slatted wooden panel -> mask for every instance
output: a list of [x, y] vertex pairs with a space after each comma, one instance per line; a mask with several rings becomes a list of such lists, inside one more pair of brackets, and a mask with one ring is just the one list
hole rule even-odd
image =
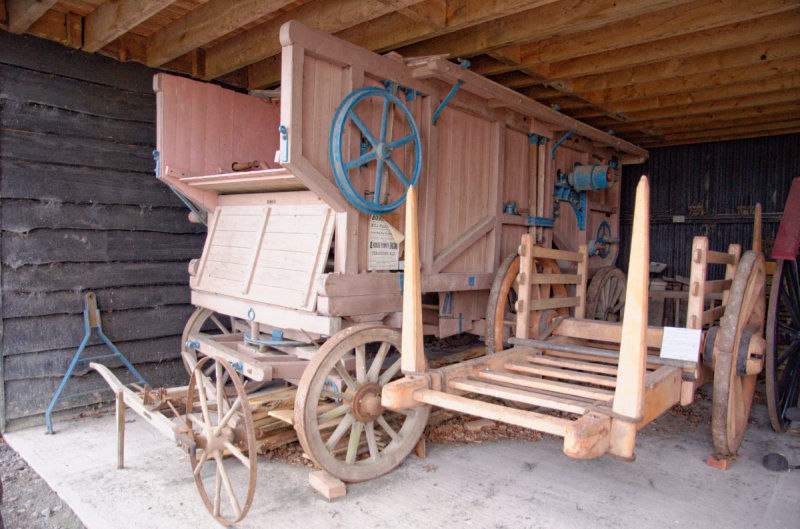
[[[531, 178], [529, 176], [529, 151], [536, 148], [529, 145], [528, 135], [506, 127], [505, 132], [505, 146], [503, 172], [503, 202], [516, 201], [519, 208], [530, 208], [528, 204]], [[522, 234], [526, 232], [527, 228], [523, 226], [506, 225], [502, 227], [501, 259], [516, 249], [519, 244]]]
[[290, 308], [312, 310], [316, 301], [315, 278], [323, 271], [333, 231], [333, 214], [328, 206], [253, 206], [231, 205], [218, 207], [209, 225], [209, 237], [198, 265], [196, 289], [203, 291], [262, 302]]

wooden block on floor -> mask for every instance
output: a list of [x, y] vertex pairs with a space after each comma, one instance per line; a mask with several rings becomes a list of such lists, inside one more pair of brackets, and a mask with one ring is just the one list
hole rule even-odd
[[346, 487], [345, 483], [329, 474], [325, 471], [317, 471], [309, 473], [309, 484], [324, 497], [329, 500], [344, 496], [346, 493]]
[[494, 426], [495, 422], [491, 420], [487, 419], [480, 419], [468, 422], [465, 425], [466, 430], [475, 432], [487, 428]]
[[414, 448], [413, 452], [418, 458], [422, 459], [426, 459], [426, 442], [424, 438], [418, 441]]
[[712, 454], [708, 456], [707, 465], [723, 471], [729, 469], [732, 462], [732, 458], [718, 458], [716, 454]]

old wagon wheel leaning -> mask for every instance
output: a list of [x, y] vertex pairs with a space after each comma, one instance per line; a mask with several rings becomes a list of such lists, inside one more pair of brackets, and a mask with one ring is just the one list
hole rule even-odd
[[[334, 116], [330, 134], [329, 155], [336, 183], [347, 199], [358, 209], [369, 214], [384, 214], [392, 211], [405, 201], [405, 192], [393, 201], [381, 203], [387, 182], [384, 175], [384, 171], [400, 180], [406, 190], [411, 185], [416, 186], [422, 165], [422, 154], [420, 134], [416, 123], [411, 112], [398, 96], [389, 89], [377, 87], [364, 87], [354, 91], [344, 98]], [[350, 178], [351, 172], [360, 170], [364, 166], [375, 173], [371, 199], [358, 191]], [[376, 100], [381, 109], [381, 121], [376, 135], [372, 132], [356, 111], [359, 106], [366, 110]], [[346, 140], [350, 127], [349, 123], [356, 127], [364, 141], [361, 155], [350, 159], [346, 152], [347, 145]], [[394, 152], [409, 144], [413, 150], [413, 169], [411, 175], [406, 175], [392, 157]], [[389, 113], [392, 106], [400, 111], [407, 124], [409, 134], [397, 139], [392, 139], [391, 129], [394, 122], [394, 112]]]
[[716, 455], [726, 457], [734, 456], [740, 445], [747, 425], [757, 377], [763, 366], [766, 346], [762, 336], [765, 318], [765, 265], [763, 253], [748, 250], [740, 260], [729, 292], [726, 306], [713, 346], [714, 371], [712, 411], [712, 434]]
[[[193, 369], [187, 390], [186, 412], [185, 419], [196, 446], [196, 451], [190, 454], [190, 461], [196, 485], [202, 499], [212, 516], [222, 524], [231, 525], [243, 519], [251, 506], [255, 491], [257, 470], [257, 452], [253, 419], [247, 395], [240, 377], [231, 366], [210, 357], [203, 357]], [[207, 377], [203, 369], [210, 366], [213, 370], [217, 389], [212, 393], [205, 382]], [[226, 379], [231, 381], [233, 389], [224, 389], [223, 383]], [[234, 457], [227, 458], [230, 464], [226, 465], [224, 459], [229, 454]], [[243, 472], [248, 475], [246, 481], [242, 476]]]
[[[491, 288], [487, 305], [486, 328], [486, 340], [487, 354], [492, 354], [503, 350], [503, 343], [505, 336], [505, 328], [510, 330], [509, 335], [514, 335], [516, 326], [516, 313], [515, 306], [517, 299], [517, 294], [515, 286], [520, 266], [520, 258], [516, 250], [505, 258], [499, 267]], [[550, 320], [557, 315], [568, 315], [568, 309], [562, 308], [555, 311], [540, 311], [532, 315], [531, 325], [537, 326], [536, 330], [546, 327]], [[540, 288], [532, 287], [532, 296], [535, 300], [541, 297], [567, 297], [567, 292], [564, 285], [551, 285], [552, 291], [544, 284]], [[560, 273], [558, 265], [553, 259], [535, 258], [536, 264], [532, 273], [541, 273], [556, 274]]]
[[302, 446], [317, 465], [343, 481], [356, 482], [372, 479], [387, 473], [400, 464], [416, 445], [427, 423], [430, 407], [422, 406], [396, 412], [384, 409], [381, 404], [381, 387], [400, 373], [399, 351], [401, 340], [400, 332], [377, 324], [358, 324], [339, 332], [327, 340], [314, 356], [299, 382], [295, 404], [295, 428]]
[[626, 291], [626, 281], [625, 274], [619, 269], [613, 266], [602, 268], [595, 273], [591, 280], [587, 290], [587, 296], [586, 317], [590, 319], [618, 322], [622, 320]]
[[[197, 308], [189, 318], [184, 328], [181, 343], [181, 354], [184, 365], [188, 373], [192, 374], [199, 360], [206, 357], [198, 352], [191, 340], [190, 336], [198, 334], [202, 331], [212, 336], [233, 334], [240, 330], [236, 328], [236, 319], [230, 316], [219, 314], [207, 308]], [[243, 382], [246, 392], [251, 393], [259, 389], [268, 383], [245, 378]], [[211, 383], [210, 388], [213, 388], [215, 372], [213, 364], [207, 364], [204, 373]], [[222, 376], [227, 376], [225, 371]]]
[[791, 421], [786, 415], [789, 409], [797, 407], [800, 399], [800, 279], [797, 261], [777, 260], [769, 300], [766, 336], [767, 341], [766, 366], [766, 396], [769, 414], [773, 429], [779, 433], [787, 430]]

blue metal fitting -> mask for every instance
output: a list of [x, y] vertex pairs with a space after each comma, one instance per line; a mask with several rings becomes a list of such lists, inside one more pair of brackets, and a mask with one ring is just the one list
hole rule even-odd
[[288, 162], [288, 132], [286, 126], [280, 125], [278, 129], [280, 134], [280, 142], [281, 158], [281, 162]]
[[505, 214], [514, 215], [519, 215], [519, 214], [516, 201], [509, 201], [504, 204], [503, 211]]
[[576, 165], [569, 177], [569, 183], [576, 191], [595, 191], [613, 188], [614, 180], [613, 169], [608, 165], [601, 165], [595, 164], [593, 165]]
[[554, 218], [541, 217], [535, 216], [528, 216], [526, 220], [527, 226], [536, 227], [545, 227], [552, 228], [554, 223]]
[[187, 340], [185, 343], [185, 347], [188, 349], [199, 349], [200, 345], [199, 341]]

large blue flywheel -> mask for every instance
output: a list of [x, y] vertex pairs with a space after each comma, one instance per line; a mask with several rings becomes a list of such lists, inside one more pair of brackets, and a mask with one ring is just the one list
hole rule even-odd
[[[354, 91], [344, 98], [334, 116], [329, 139], [329, 155], [337, 185], [348, 200], [358, 209], [369, 214], [383, 214], [393, 211], [405, 201], [405, 193], [392, 202], [381, 204], [381, 190], [384, 184], [384, 178], [398, 178], [406, 190], [411, 185], [416, 186], [420, 173], [422, 157], [421, 140], [419, 130], [411, 112], [402, 100], [389, 89], [378, 87], [363, 87]], [[380, 130], [374, 135], [357, 113], [358, 105], [366, 100], [378, 98], [381, 110]], [[343, 149], [345, 137], [349, 129], [348, 123], [352, 123], [360, 132], [364, 141], [361, 155], [346, 161]], [[387, 127], [392, 104], [398, 109], [406, 120], [410, 133], [398, 139], [387, 138]], [[411, 175], [406, 175], [392, 158], [393, 151], [413, 142], [413, 170]], [[351, 181], [350, 175], [363, 170], [374, 171], [374, 186], [371, 193], [359, 193]], [[360, 108], [368, 108], [367, 104]], [[385, 166], [388, 169], [384, 175]]]

